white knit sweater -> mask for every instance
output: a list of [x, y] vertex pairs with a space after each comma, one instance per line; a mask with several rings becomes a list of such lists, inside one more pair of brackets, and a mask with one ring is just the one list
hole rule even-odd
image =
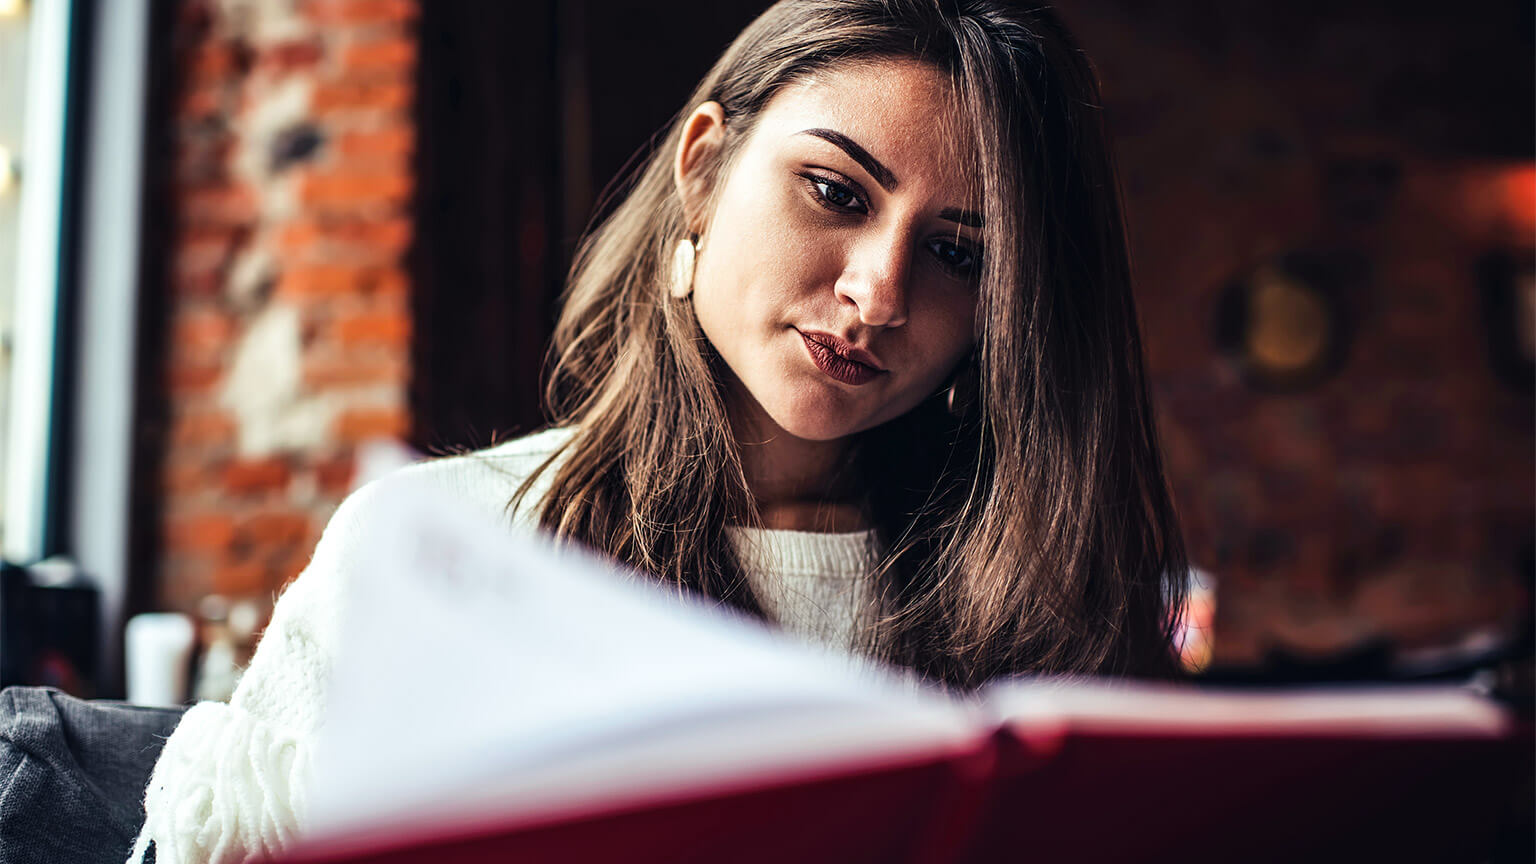
[[[339, 607], [349, 581], [367, 576], [358, 571], [359, 551], [370, 542], [370, 515], [382, 494], [406, 494], [414, 488], [448, 493], [504, 521], [510, 531], [531, 530], [551, 472], [544, 472], [519, 511], [508, 514], [507, 505], [516, 487], [571, 434], [557, 428], [477, 452], [408, 467], [388, 484], [370, 484], [348, 497], [333, 515], [306, 569], [283, 591], [256, 653], [229, 703], [204, 702], [191, 707], [166, 743], [145, 793], [146, 822], [128, 861], [137, 863], [153, 839], [159, 864], [239, 862], [288, 848], [305, 827], [311, 744], [325, 716], [326, 683], [337, 639]], [[868, 533], [826, 534], [778, 530], [736, 529], [736, 539], [755, 589], [786, 630], [822, 644], [851, 648], [860, 609], [867, 608]]]

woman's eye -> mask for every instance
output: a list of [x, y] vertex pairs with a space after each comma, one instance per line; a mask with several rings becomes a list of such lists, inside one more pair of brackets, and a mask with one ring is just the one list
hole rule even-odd
[[929, 242], [929, 247], [942, 266], [953, 273], [962, 276], [969, 276], [974, 273], [979, 262], [979, 256], [969, 248], [952, 242], [940, 239], [936, 239]]
[[859, 213], [866, 212], [867, 208], [858, 194], [847, 186], [827, 178], [812, 174], [801, 175], [812, 188], [819, 201], [831, 209]]

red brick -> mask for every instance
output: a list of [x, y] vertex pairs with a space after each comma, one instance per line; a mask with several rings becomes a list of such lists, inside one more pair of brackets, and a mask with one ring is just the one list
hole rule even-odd
[[[315, 485], [315, 512], [272, 506], [285, 499], [274, 495], [261, 512], [161, 519], [168, 541], [161, 584], [168, 603], [190, 609], [208, 589], [239, 596], [275, 592], [308, 562], [320, 524], [316, 515], [347, 492], [353, 473], [351, 454], [335, 447], [271, 460], [231, 458], [238, 425], [232, 415], [211, 407], [243, 320], [214, 299], [225, 291], [232, 256], [253, 239], [278, 257], [278, 292], [302, 296], [320, 326], [306, 356], [305, 378], [315, 390], [358, 387], [403, 389], [410, 365], [399, 347], [411, 334], [406, 310], [409, 282], [401, 263], [412, 242], [412, 224], [404, 209], [415, 189], [411, 159], [416, 141], [409, 119], [419, 48], [410, 30], [420, 11], [416, 0], [296, 0], [297, 12], [320, 36], [254, 47], [229, 37], [224, 14], [213, 0], [188, 0], [175, 26], [182, 50], [171, 126], [172, 192], [179, 229], [171, 245], [169, 362], [164, 371], [172, 407], [160, 479], [169, 513], [189, 513], [200, 503], [291, 488], [296, 471]], [[288, 74], [315, 76], [311, 115], [330, 132], [323, 158], [295, 168], [302, 216], [290, 224], [264, 222], [261, 191], [233, 179], [231, 156], [245, 145], [238, 117], [264, 89], [255, 79]], [[403, 406], [350, 410], [336, 420], [336, 430], [358, 439], [397, 434], [409, 425]], [[357, 350], [331, 353], [345, 342]]]
[[289, 255], [302, 256], [346, 253], [353, 256], [393, 262], [408, 248], [412, 235], [410, 220], [399, 217], [380, 219], [352, 220], [327, 224], [310, 220], [292, 223], [284, 226], [278, 236], [279, 249]]
[[314, 544], [319, 541], [317, 537], [312, 537], [309, 542], [293, 548], [283, 555], [277, 557], [273, 564], [269, 575], [273, 578], [274, 586], [281, 585], [289, 581], [301, 573], [308, 565], [313, 556]]
[[[180, 150], [176, 160], [181, 163], [194, 162], [214, 165], [222, 169], [230, 165], [229, 158], [236, 150], [237, 138], [221, 118], [205, 116], [183, 115], [175, 119], [170, 129], [179, 139]], [[215, 179], [197, 180], [177, 180], [183, 190], [200, 186], [229, 185], [232, 181], [223, 176]]]
[[222, 475], [223, 489], [230, 493], [239, 494], [280, 490], [287, 486], [291, 477], [291, 470], [288, 461], [280, 456], [255, 460], [239, 460], [231, 463], [225, 467]]
[[350, 132], [341, 136], [337, 143], [337, 150], [344, 159], [349, 160], [361, 158], [384, 156], [396, 157], [409, 155], [413, 151], [415, 141], [414, 130], [408, 126], [399, 126], [381, 130], [364, 132]]
[[178, 301], [197, 300], [209, 300], [217, 298], [222, 294], [224, 283], [223, 270], [215, 270], [201, 274], [181, 276], [173, 279], [171, 287]]
[[182, 188], [178, 197], [181, 207], [184, 224], [195, 227], [237, 226], [247, 224], [256, 218], [256, 200], [248, 188], [223, 185], [201, 186], [203, 187]]
[[166, 521], [165, 536], [167, 548], [176, 551], [222, 551], [230, 545], [235, 535], [235, 524], [233, 518], [227, 514], [199, 514], [184, 516], [171, 516]]
[[336, 437], [344, 443], [355, 443], [380, 438], [399, 439], [403, 437], [408, 428], [408, 419], [402, 409], [354, 409], [344, 412], [338, 417], [334, 428]]
[[176, 463], [172, 454], [162, 472], [161, 479], [161, 488], [173, 496], [182, 496], [202, 490], [211, 484], [211, 473], [203, 460]]
[[362, 268], [330, 265], [317, 265], [289, 269], [279, 280], [276, 290], [276, 294], [287, 297], [342, 296], [357, 293], [365, 272]]
[[176, 247], [173, 274], [175, 279], [189, 281], [214, 277], [221, 273], [228, 261], [231, 243], [228, 238], [205, 237], [196, 240], [184, 241]]
[[207, 310], [184, 310], [179, 313], [173, 325], [173, 339], [177, 349], [196, 353], [212, 351], [225, 347], [233, 335], [233, 326], [227, 316], [220, 312]]
[[351, 347], [366, 344], [381, 344], [393, 347], [404, 347], [409, 340], [411, 331], [410, 321], [405, 315], [389, 313], [385, 314], [367, 313], [340, 318], [335, 325], [335, 334], [343, 346]]
[[346, 48], [342, 57], [342, 67], [347, 73], [409, 70], [415, 67], [417, 44], [414, 39], [399, 37], [355, 42]]
[[340, 356], [322, 360], [306, 358], [303, 373], [304, 387], [313, 390], [379, 384], [405, 384], [407, 377], [406, 363], [397, 351], [387, 356], [366, 356], [361, 352], [350, 351]]
[[240, 542], [256, 550], [283, 549], [307, 545], [312, 521], [307, 514], [298, 512], [269, 511], [249, 516], [240, 521], [237, 529]]
[[368, 110], [384, 113], [403, 111], [411, 105], [414, 91], [409, 83], [400, 81], [374, 82], [345, 81], [318, 84], [311, 103], [316, 114], [323, 115], [338, 112]]
[[224, 370], [220, 364], [202, 362], [182, 361], [172, 364], [168, 374], [169, 386], [172, 395], [182, 397], [193, 394], [204, 394], [210, 392], [221, 379]]
[[311, 174], [302, 179], [301, 200], [307, 205], [323, 209], [340, 210], [352, 208], [400, 204], [408, 198], [413, 188], [413, 178], [407, 171], [398, 171], [373, 175], [344, 173]]
[[372, 294], [379, 298], [389, 298], [402, 300], [408, 295], [410, 283], [405, 273], [398, 269], [393, 268], [375, 272], [372, 284]]
[[356, 468], [355, 458], [348, 453], [319, 461], [314, 467], [317, 487], [324, 494], [338, 497], [349, 491]]
[[188, 77], [191, 81], [214, 83], [227, 83], [237, 70], [237, 66], [235, 46], [231, 42], [222, 40], [204, 43], [195, 49], [188, 67]]
[[[413, 238], [413, 227], [410, 220], [403, 218], [396, 218], [374, 223], [367, 235], [367, 244], [382, 251], [397, 255], [404, 253], [409, 247]], [[396, 271], [389, 275], [403, 279], [404, 275]]]
[[285, 73], [314, 66], [323, 56], [322, 46], [319, 38], [282, 41], [264, 47], [257, 58], [257, 65], [280, 73]]
[[221, 112], [226, 104], [227, 88], [221, 85], [212, 85], [203, 84], [185, 86], [178, 95], [174, 113], [182, 117], [203, 117]]
[[259, 561], [242, 561], [223, 564], [213, 569], [210, 588], [211, 592], [231, 596], [258, 594], [265, 594], [269, 589], [269, 568]]
[[414, 20], [419, 12], [417, 3], [412, 0], [307, 0], [302, 9], [302, 13], [308, 19], [320, 24], [359, 24], [404, 23]]
[[320, 243], [322, 239], [327, 236], [325, 230], [313, 221], [301, 221], [284, 225], [280, 230], [278, 236], [278, 248], [285, 253], [296, 253], [308, 250]]
[[233, 420], [223, 413], [214, 411], [186, 412], [172, 421], [169, 437], [172, 447], [205, 445], [219, 443], [227, 443], [233, 439], [236, 429]]
[[339, 176], [348, 174], [373, 177], [400, 175], [414, 177], [414, 167], [409, 152], [389, 152], [377, 151], [373, 152], [341, 156], [330, 170]]

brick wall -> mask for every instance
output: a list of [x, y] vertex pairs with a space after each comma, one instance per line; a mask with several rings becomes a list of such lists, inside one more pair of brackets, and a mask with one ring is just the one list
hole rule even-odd
[[372, 437], [399, 437], [407, 427], [409, 299], [402, 259], [413, 235], [409, 212], [416, 5], [410, 0], [189, 0], [179, 5], [173, 32], [172, 238], [165, 359], [170, 417], [162, 473], [163, 525], [157, 602], [165, 608], [191, 610], [206, 592], [269, 597], [306, 563], [324, 523], [349, 488], [354, 447]]

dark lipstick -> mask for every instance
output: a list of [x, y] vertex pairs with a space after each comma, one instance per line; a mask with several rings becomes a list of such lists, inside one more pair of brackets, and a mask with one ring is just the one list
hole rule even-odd
[[855, 386], [867, 383], [885, 372], [872, 355], [828, 334], [816, 333], [814, 336], [797, 330], [801, 335], [811, 359], [819, 369], [832, 378], [843, 383]]

